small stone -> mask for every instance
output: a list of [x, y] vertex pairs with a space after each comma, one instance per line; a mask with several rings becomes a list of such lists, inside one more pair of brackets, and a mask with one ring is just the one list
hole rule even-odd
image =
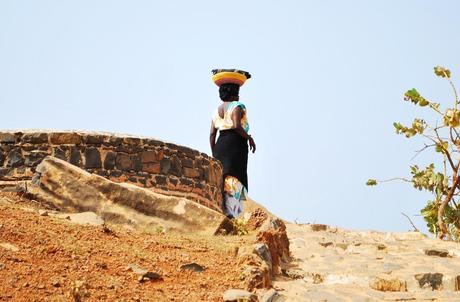
[[6, 268], [5, 264], [1, 263], [0, 264], [0, 270], [2, 270]]
[[189, 263], [191, 264], [186, 264], [181, 266], [180, 269], [183, 270], [188, 270], [196, 272], [202, 272], [206, 269], [204, 267], [196, 263]]
[[347, 243], [336, 243], [335, 246], [344, 250], [346, 250], [348, 248], [349, 244]]
[[393, 292], [403, 292], [407, 291], [407, 285], [406, 281], [398, 279], [390, 279], [378, 277], [375, 278], [369, 282], [369, 287], [376, 290], [386, 292], [388, 291]]
[[43, 210], [41, 209], [38, 211], [40, 216], [49, 216], [49, 214], [47, 210]]
[[328, 228], [328, 226], [323, 224], [311, 224], [310, 226], [312, 230], [313, 231], [317, 232], [318, 231], [326, 231]]
[[60, 286], [60, 281], [58, 280], [53, 280], [52, 283], [53, 287], [60, 287], [61, 285]]
[[270, 289], [262, 296], [261, 301], [262, 302], [283, 302], [285, 301], [279, 293], [274, 289]]
[[104, 220], [96, 214], [93, 212], [80, 212], [82, 213], [68, 214], [64, 214], [59, 216], [62, 218], [67, 219], [71, 221], [73, 223], [84, 225], [89, 224], [87, 225], [100, 226], [104, 225]]
[[0, 242], [0, 247], [1, 247], [7, 250], [14, 252], [18, 252], [19, 250], [19, 248], [15, 245], [9, 243], [3, 242], [1, 244]]
[[387, 246], [383, 244], [378, 244], [377, 247], [378, 250], [382, 250], [387, 249]]
[[429, 256], [447, 257], [449, 256], [449, 251], [444, 249], [428, 249], [424, 250], [425, 254]]
[[30, 285], [29, 282], [26, 281], [22, 286], [24, 288], [30, 287], [28, 286]]
[[163, 279], [160, 274], [153, 272], [148, 271], [148, 272], [140, 276], [138, 280], [139, 282], [152, 281], [163, 280]]
[[333, 244], [333, 242], [320, 242], [319, 244], [324, 247], [332, 246]]
[[443, 278], [443, 274], [439, 273], [427, 273], [425, 274], [418, 274], [414, 276], [415, 278], [419, 283], [420, 288], [430, 288], [433, 290], [440, 290], [443, 288], [443, 284], [442, 280]]
[[225, 291], [223, 295], [223, 301], [226, 302], [256, 302], [258, 297], [254, 294], [250, 292], [244, 290], [236, 289], [231, 289], [226, 291]]
[[104, 262], [97, 262], [96, 265], [96, 267], [103, 269], [107, 269], [108, 267], [106, 263]]
[[43, 284], [38, 284], [37, 287], [37, 289], [44, 289], [45, 287], [45, 285]]
[[287, 270], [282, 270], [283, 274], [291, 279], [295, 279], [294, 280], [298, 279], [302, 279], [306, 276], [305, 272], [300, 269], [285, 269]]

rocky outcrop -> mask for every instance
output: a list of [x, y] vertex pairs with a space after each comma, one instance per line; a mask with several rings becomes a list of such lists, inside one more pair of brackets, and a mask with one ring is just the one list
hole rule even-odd
[[12, 131], [10, 132], [0, 132], [0, 182], [7, 181], [30, 180], [33, 175], [38, 164], [47, 156], [52, 156], [68, 162], [91, 173], [97, 174], [112, 181], [120, 183], [130, 183], [140, 187], [148, 188], [158, 193], [188, 198], [220, 212], [222, 172], [221, 163], [204, 153], [186, 147], [150, 138], [143, 138], [109, 133], [65, 131]]
[[158, 194], [146, 189], [130, 184], [118, 184], [98, 175], [89, 173], [62, 160], [52, 157], [46, 157], [37, 167], [32, 184], [28, 189], [30, 193], [34, 195], [36, 199], [52, 208], [67, 212], [80, 212], [91, 211], [106, 219], [130, 222], [135, 224], [154, 225], [160, 225], [164, 227], [185, 231], [207, 231], [214, 232], [224, 216], [218, 212], [187, 199]]

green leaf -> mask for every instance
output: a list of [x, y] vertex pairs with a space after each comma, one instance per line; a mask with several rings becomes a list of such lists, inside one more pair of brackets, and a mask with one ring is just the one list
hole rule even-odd
[[431, 103], [425, 99], [421, 99], [419, 102], [419, 106], [423, 107], [428, 105]]
[[377, 181], [374, 179], [369, 179], [366, 183], [367, 186], [373, 186], [377, 185]]

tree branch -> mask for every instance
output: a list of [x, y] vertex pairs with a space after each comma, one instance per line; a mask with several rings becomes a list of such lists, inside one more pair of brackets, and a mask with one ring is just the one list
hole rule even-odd
[[419, 229], [417, 228], [409, 217], [409, 216], [402, 212], [400, 213], [405, 216], [407, 218], [414, 229], [415, 231], [421, 233]]

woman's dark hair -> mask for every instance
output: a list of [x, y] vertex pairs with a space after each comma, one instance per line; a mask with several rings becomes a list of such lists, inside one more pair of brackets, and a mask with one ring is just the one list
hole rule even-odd
[[228, 99], [233, 96], [239, 96], [239, 91], [240, 87], [238, 84], [228, 83], [226, 84], [222, 84], [219, 88], [219, 94], [220, 98], [222, 101], [226, 101]]

